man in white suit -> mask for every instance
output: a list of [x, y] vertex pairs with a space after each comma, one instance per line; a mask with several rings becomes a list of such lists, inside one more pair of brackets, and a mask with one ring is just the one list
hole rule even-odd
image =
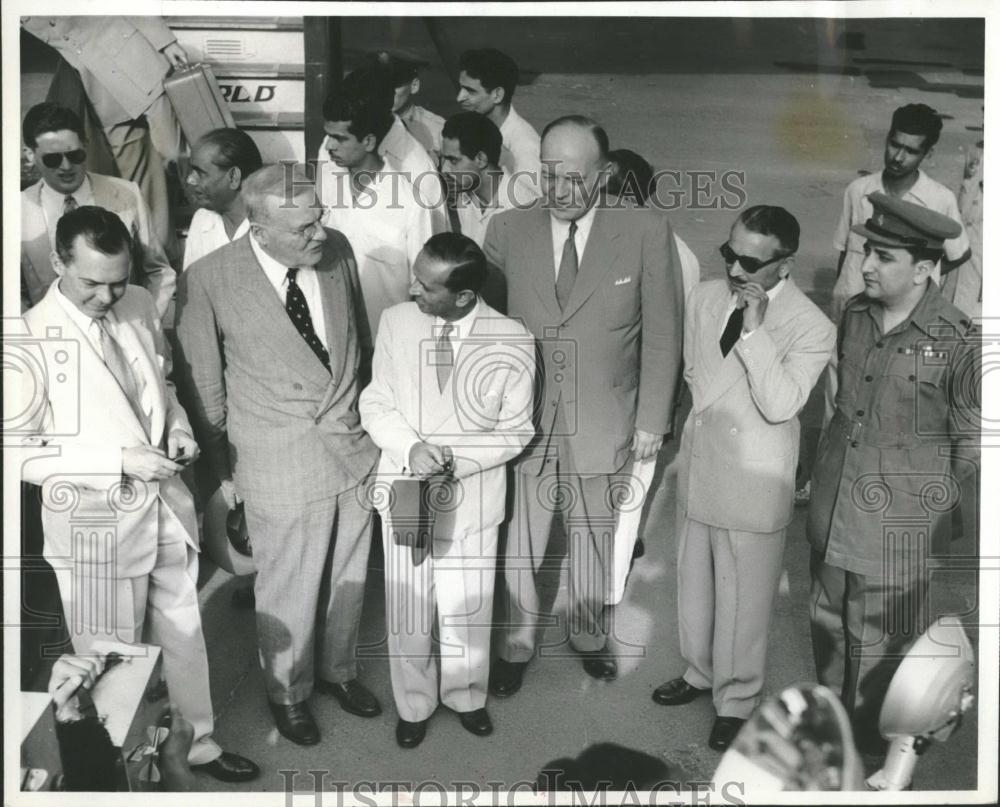
[[798, 416], [835, 346], [835, 329], [822, 312], [796, 287], [790, 276], [799, 242], [799, 224], [781, 207], [755, 206], [743, 211], [720, 250], [727, 268], [727, 279], [698, 284], [687, 300], [684, 336], [684, 374], [694, 402], [682, 435], [678, 475], [678, 604], [681, 653], [688, 666], [683, 675], [656, 688], [652, 698], [662, 705], [680, 705], [711, 692], [717, 716], [709, 737], [709, 747], [723, 751], [758, 704], [763, 683], [770, 616], [782, 568], [785, 530], [792, 517], [794, 480], [799, 444]]
[[482, 737], [493, 731], [486, 707], [498, 526], [505, 515], [506, 463], [521, 453], [533, 434], [534, 340], [523, 325], [496, 312], [478, 297], [486, 277], [486, 258], [473, 240], [461, 234], [441, 233], [430, 238], [417, 258], [411, 292], [416, 301], [395, 306], [383, 313], [376, 343], [372, 381], [359, 398], [362, 424], [382, 451], [376, 485], [417, 478], [440, 487], [428, 497], [435, 516], [427, 552], [411, 555], [411, 547], [397, 540], [407, 526], [382, 496], [388, 633], [391, 678], [399, 719], [396, 736], [401, 747], [414, 747], [423, 740], [427, 722], [438, 704], [439, 679], [432, 647], [432, 633], [438, 634], [440, 646], [440, 700], [458, 713], [465, 729]]
[[[145, 290], [128, 285], [132, 244], [127, 228], [113, 212], [84, 205], [60, 218], [52, 261], [60, 277], [25, 318], [46, 365], [63, 370], [45, 375], [33, 410], [30, 443], [48, 449], [23, 465], [23, 479], [43, 487], [44, 555], [55, 570], [69, 630], [76, 653], [90, 653], [95, 640], [149, 641], [162, 647], [164, 671], [171, 697], [195, 729], [189, 762], [223, 781], [245, 781], [258, 776], [256, 764], [223, 750], [211, 738], [213, 719], [206, 652], [197, 597], [198, 536], [193, 499], [177, 473], [199, 453], [186, 415], [175, 397], [164, 339], [152, 298]], [[65, 361], [60, 352], [77, 352], [78, 362]]]
[[21, 192], [21, 288], [22, 312], [40, 301], [57, 275], [49, 258], [53, 252], [57, 222], [64, 213], [83, 205], [96, 205], [116, 213], [125, 224], [137, 249], [137, 259], [134, 263], [132, 281], [145, 286], [153, 296], [159, 316], [163, 318], [173, 297], [176, 284], [176, 274], [169, 264], [159, 239], [153, 229], [148, 208], [137, 185], [131, 181], [87, 172], [83, 124], [74, 112], [57, 104], [43, 103], [29, 109], [23, 124], [23, 140], [29, 159], [38, 169], [42, 179]]

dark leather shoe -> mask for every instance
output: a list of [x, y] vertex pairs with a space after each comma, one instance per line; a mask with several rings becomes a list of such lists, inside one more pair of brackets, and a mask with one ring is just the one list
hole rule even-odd
[[605, 647], [596, 651], [578, 651], [583, 658], [583, 666], [588, 675], [599, 680], [614, 680], [617, 676], [617, 663]]
[[411, 722], [399, 719], [397, 723], [396, 732], [396, 739], [399, 746], [403, 748], [413, 748], [419, 745], [423, 740], [426, 734], [427, 720], [415, 722]]
[[459, 713], [461, 723], [464, 728], [471, 733], [478, 736], [489, 736], [493, 731], [493, 725], [490, 717], [485, 707], [468, 712], [463, 712]]
[[258, 777], [260, 772], [258, 766], [250, 760], [237, 754], [224, 751], [219, 757], [207, 763], [191, 766], [193, 771], [206, 773], [220, 781], [227, 782], [243, 782], [250, 781]]
[[745, 719], [733, 717], [720, 717], [716, 718], [710, 734], [708, 744], [711, 749], [719, 751], [723, 751], [727, 749], [742, 727], [746, 723]]
[[276, 726], [281, 734], [293, 742], [300, 745], [313, 745], [319, 742], [319, 731], [305, 701], [288, 705], [269, 703]]
[[645, 545], [642, 537], [638, 537], [635, 542], [632, 555], [631, 560], [634, 561], [644, 556], [645, 552]]
[[521, 688], [523, 678], [528, 662], [510, 662], [498, 657], [492, 668], [489, 683], [490, 692], [496, 696], [501, 698], [513, 695]]
[[355, 679], [342, 683], [333, 683], [317, 678], [316, 688], [325, 693], [333, 695], [338, 701], [342, 709], [352, 714], [363, 717], [374, 717], [380, 715], [382, 711], [380, 704], [372, 693]]
[[694, 687], [682, 677], [678, 677], [667, 682], [656, 688], [651, 696], [654, 701], [662, 705], [681, 705], [689, 703], [701, 695], [709, 694], [712, 690]]

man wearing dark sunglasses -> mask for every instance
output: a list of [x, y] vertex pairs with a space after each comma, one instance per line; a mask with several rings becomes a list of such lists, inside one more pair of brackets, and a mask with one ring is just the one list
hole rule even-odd
[[687, 671], [654, 690], [653, 699], [663, 705], [682, 705], [711, 692], [717, 716], [709, 737], [710, 748], [724, 750], [759, 703], [763, 683], [770, 616], [782, 568], [785, 530], [792, 518], [794, 481], [799, 445], [798, 415], [835, 347], [835, 327], [790, 279], [799, 240], [799, 224], [781, 207], [755, 206], [743, 211], [720, 250], [728, 277], [700, 283], [692, 292], [685, 310], [684, 372], [694, 403], [682, 434], [678, 475], [678, 582], [680, 647]]
[[57, 275], [52, 262], [56, 225], [64, 214], [82, 206], [93, 205], [115, 212], [125, 224], [138, 248], [130, 282], [145, 286], [154, 299], [161, 318], [171, 304], [177, 279], [152, 228], [149, 211], [136, 184], [127, 180], [88, 172], [86, 166], [87, 155], [82, 122], [74, 112], [55, 103], [42, 103], [31, 108], [25, 117], [22, 129], [26, 156], [38, 169], [42, 179], [21, 193], [21, 288], [22, 312], [41, 300]]

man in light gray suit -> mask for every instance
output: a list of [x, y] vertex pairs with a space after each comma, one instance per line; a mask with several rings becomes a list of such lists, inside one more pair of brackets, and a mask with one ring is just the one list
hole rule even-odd
[[491, 692], [500, 697], [516, 693], [535, 648], [540, 609], [536, 577], [546, 550], [555, 508], [562, 508], [567, 529], [570, 585], [568, 638], [588, 674], [599, 679], [614, 679], [618, 670], [607, 641], [610, 614], [605, 607], [615, 525], [615, 491], [626, 489], [625, 468], [635, 460], [655, 456], [667, 432], [679, 379], [683, 299], [680, 265], [670, 226], [651, 211], [598, 204], [608, 167], [606, 132], [587, 117], [571, 116], [550, 123], [542, 137], [542, 183], [546, 196], [530, 209], [505, 211], [490, 220], [484, 244], [485, 256], [506, 275], [509, 317], [521, 319], [540, 345], [540, 400], [536, 403], [538, 435], [516, 464], [513, 519], [508, 529], [505, 559], [507, 617], [499, 657], [491, 673]]
[[182, 276], [178, 306], [179, 380], [202, 451], [232, 508], [242, 498], [258, 573], [255, 588], [259, 650], [271, 710], [280, 733], [300, 745], [316, 744], [320, 735], [306, 702], [314, 687], [314, 665], [318, 675], [317, 685], [335, 696], [345, 710], [368, 718], [382, 711], [375, 697], [357, 681], [355, 652], [370, 543], [370, 513], [356, 487], [374, 466], [378, 452], [362, 429], [357, 409], [359, 349], [356, 306], [357, 278], [353, 252], [343, 235], [320, 225], [322, 210], [302, 166], [275, 165], [252, 174], [242, 186], [251, 232], [194, 263]]
[[799, 445], [799, 414], [834, 348], [835, 326], [797, 287], [790, 276], [799, 242], [799, 225], [792, 215], [779, 206], [754, 206], [743, 211], [720, 250], [729, 277], [699, 284], [687, 299], [684, 338], [684, 374], [692, 392], [693, 406], [683, 430], [678, 471], [678, 590], [680, 647], [687, 671], [654, 690], [653, 699], [663, 705], [681, 705], [711, 692], [717, 716], [709, 737], [709, 747], [724, 751], [758, 703], [763, 685], [770, 616], [782, 568], [785, 530], [792, 518], [794, 481]]

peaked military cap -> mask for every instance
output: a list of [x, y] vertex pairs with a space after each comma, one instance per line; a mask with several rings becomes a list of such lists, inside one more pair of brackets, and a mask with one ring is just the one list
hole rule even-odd
[[934, 249], [942, 249], [945, 240], [957, 237], [961, 232], [961, 225], [952, 219], [925, 207], [879, 192], [867, 196], [873, 207], [872, 216], [862, 225], [853, 225], [851, 230], [878, 244], [891, 247], [916, 247]]

